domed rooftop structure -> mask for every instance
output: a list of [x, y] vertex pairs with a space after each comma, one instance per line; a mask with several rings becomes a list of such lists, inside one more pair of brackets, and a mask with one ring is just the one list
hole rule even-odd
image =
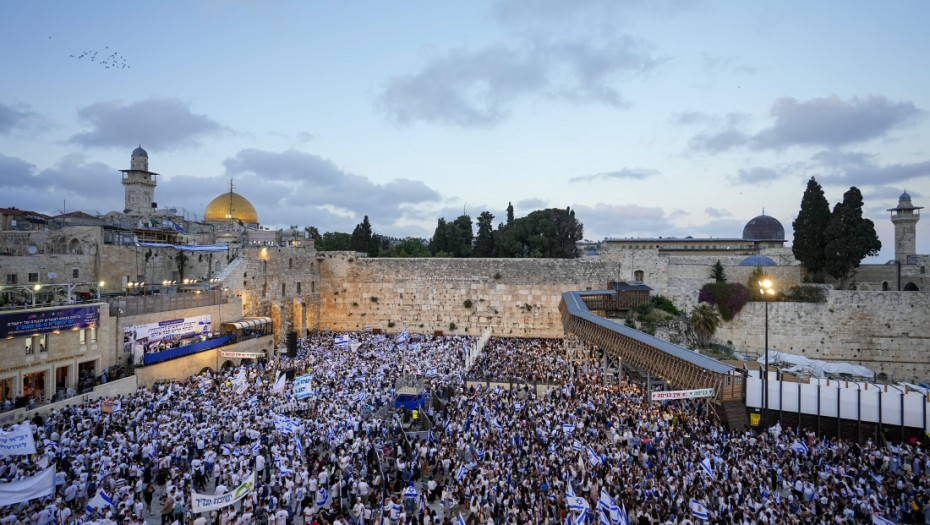
[[229, 192], [219, 195], [208, 204], [204, 213], [204, 218], [205, 222], [241, 222], [245, 224], [258, 224], [258, 220], [256, 211], [252, 204], [244, 197], [230, 190]]
[[739, 266], [747, 266], [751, 267], [762, 266], [777, 266], [777, 263], [775, 261], [768, 257], [760, 255], [754, 255], [746, 258], [739, 263]]
[[785, 233], [782, 224], [775, 218], [764, 214], [763, 214], [752, 219], [747, 223], [743, 230], [742, 239], [746, 240], [761, 241], [785, 241]]
[[133, 150], [132, 155], [133, 156], [139, 156], [143, 157], [148, 158], [148, 155], [146, 150], [141, 147], [141, 145], [138, 145], [140, 146]]

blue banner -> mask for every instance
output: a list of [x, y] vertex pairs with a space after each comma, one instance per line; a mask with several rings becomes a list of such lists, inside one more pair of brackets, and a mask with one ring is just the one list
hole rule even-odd
[[53, 310], [29, 311], [0, 314], [0, 338], [21, 337], [60, 331], [96, 326], [99, 321], [99, 307], [94, 306], [65, 308]]
[[153, 353], [143, 355], [143, 364], [148, 365], [164, 361], [218, 347], [227, 343], [233, 336], [230, 335], [199, 342], [189, 345]]

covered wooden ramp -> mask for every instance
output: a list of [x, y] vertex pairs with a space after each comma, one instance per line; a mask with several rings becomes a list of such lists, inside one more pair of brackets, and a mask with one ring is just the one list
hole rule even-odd
[[732, 366], [594, 314], [591, 309], [601, 310], [615, 290], [564, 292], [559, 306], [565, 334], [574, 335], [589, 344], [596, 346], [605, 352], [667, 381], [672, 388], [683, 390], [714, 388], [713, 401], [718, 414], [732, 428], [746, 427], [747, 420], [743, 389], [744, 384], [742, 372]]

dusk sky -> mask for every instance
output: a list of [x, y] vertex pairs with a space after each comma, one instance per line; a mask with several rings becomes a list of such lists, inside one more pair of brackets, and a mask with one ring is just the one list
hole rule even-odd
[[[151, 170], [159, 173], [156, 202], [199, 221], [208, 202], [235, 183], [236, 191], [252, 201], [262, 224], [276, 228], [294, 225], [349, 232], [367, 214], [377, 234], [431, 237], [437, 218], [492, 211], [498, 224], [512, 201], [518, 217], [543, 207], [573, 207], [587, 238], [681, 236], [739, 237], [746, 222], [763, 211], [783, 222], [788, 240], [808, 178], [817, 177], [832, 208], [852, 184], [859, 187], [884, 248], [875, 263], [893, 258], [894, 239], [888, 211], [906, 188], [916, 205], [930, 207], [930, 30], [930, 1], [818, 1], [506, 0], [362, 2], [207, 0], [146, 2], [70, 1], [0, 2], [0, 205], [58, 215], [62, 210], [104, 213], [124, 207], [119, 169], [129, 169], [130, 153], [139, 144], [149, 152]], [[918, 253], [930, 253], [930, 218], [918, 224]]]

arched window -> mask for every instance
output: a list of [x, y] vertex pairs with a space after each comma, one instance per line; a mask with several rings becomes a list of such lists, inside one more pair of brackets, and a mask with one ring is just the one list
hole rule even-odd
[[644, 271], [640, 270], [636, 270], [635, 272], [634, 270], [634, 281], [641, 282], [644, 280]]
[[884, 281], [882, 284], [882, 291], [888, 291], [889, 289], [889, 285], [887, 281]]
[[906, 291], [919, 291], [919, 289], [917, 285], [912, 282], [908, 282], [904, 287], [903, 290]]
[[68, 246], [68, 252], [71, 254], [81, 254], [80, 242], [76, 239], [72, 239]]

